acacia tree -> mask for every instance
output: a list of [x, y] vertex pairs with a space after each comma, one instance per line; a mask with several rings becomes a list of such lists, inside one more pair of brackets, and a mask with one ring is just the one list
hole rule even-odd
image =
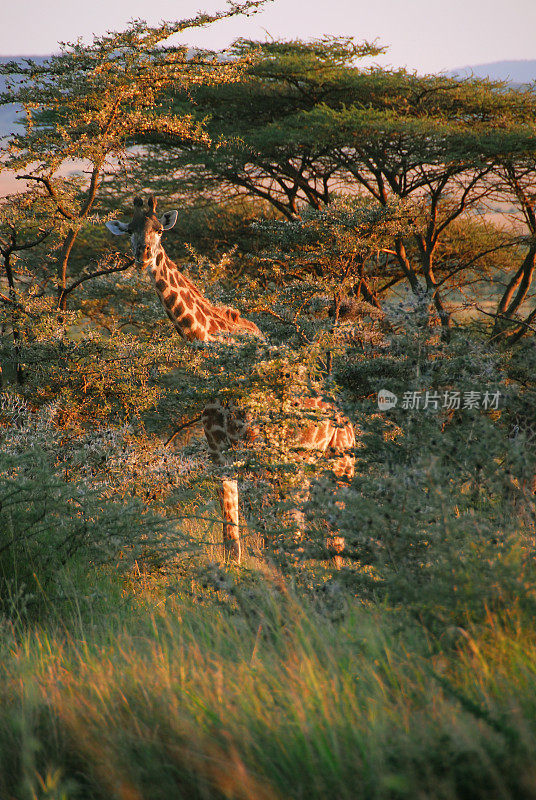
[[[188, 106], [200, 119], [209, 116], [210, 146], [176, 139], [152, 137], [151, 169], [158, 185], [164, 187], [166, 175], [181, 183], [183, 189], [213, 192], [219, 198], [235, 192], [265, 199], [287, 220], [301, 216], [304, 205], [320, 210], [341, 193], [365, 193], [381, 206], [403, 203], [406, 213], [406, 232], [399, 231], [385, 250], [389, 271], [396, 269], [415, 295], [434, 305], [444, 327], [450, 326], [450, 313], [443, 299], [443, 290], [449, 285], [451, 269], [459, 277], [461, 264], [437, 258], [451, 227], [468, 219], [497, 190], [495, 166], [520, 151], [515, 140], [520, 127], [525, 124], [524, 139], [535, 137], [526, 127], [534, 112], [534, 93], [509, 90], [502, 84], [479, 80], [457, 80], [443, 76], [420, 76], [401, 70], [361, 69], [358, 59], [381, 52], [381, 48], [367, 43], [356, 45], [347, 37], [310, 42], [256, 42], [240, 40], [233, 46], [235, 56], [258, 55], [239, 83], [218, 87], [202, 87], [194, 92], [193, 108], [185, 94], [175, 93], [175, 109], [182, 114]], [[479, 265], [492, 247], [488, 241], [481, 252], [471, 253], [471, 264]]]
[[89, 47], [79, 43], [63, 45], [61, 54], [43, 61], [28, 59], [1, 64], [0, 73], [7, 78], [8, 88], [0, 97], [0, 104], [20, 103], [27, 113], [24, 131], [10, 137], [3, 155], [4, 164], [51, 202], [52, 210], [49, 226], [57, 229], [60, 241], [55, 261], [56, 289], [59, 307], [65, 310], [69, 259], [77, 236], [94, 213], [104, 175], [128, 159], [128, 147], [134, 136], [154, 133], [177, 136], [186, 141], [209, 142], [209, 138], [199, 121], [188, 115], [168, 115], [162, 93], [174, 86], [188, 92], [196, 84], [235, 81], [243, 65], [239, 61], [225, 62], [202, 54], [189, 56], [187, 46], [169, 46], [168, 41], [174, 34], [209, 24], [237, 14], [254, 12], [265, 0], [247, 0], [229, 4], [228, 10], [213, 14], [199, 14], [194, 18], [152, 27], [141, 21], [134, 21], [124, 32], [114, 32], [95, 38]]
[[273, 134], [292, 142], [297, 151], [306, 150], [312, 143], [325, 149], [320, 161], [331, 167], [331, 174], [345, 185], [347, 191], [365, 192], [384, 208], [394, 203], [405, 209], [406, 227], [393, 234], [391, 248], [384, 248], [417, 297], [428, 298], [435, 306], [444, 326], [450, 326], [450, 315], [442, 300], [440, 285], [444, 283], [445, 271], [434, 258], [449, 227], [466, 216], [492, 194], [492, 183], [488, 178], [505, 142], [504, 134], [494, 147], [482, 148], [481, 139], [494, 141], [508, 116], [521, 111], [526, 115], [531, 107], [530, 98], [504, 91], [501, 86], [475, 81], [461, 83], [441, 77], [420, 77], [401, 71], [394, 73], [377, 70], [360, 76], [364, 85], [369, 87], [366, 104], [358, 93], [351, 104], [345, 106], [322, 102], [310, 110], [303, 109], [270, 125]]
[[318, 208], [328, 202], [335, 183], [332, 166], [321, 161], [327, 153], [324, 143], [310, 142], [308, 148], [297, 149], [292, 138], [275, 126], [300, 111], [309, 111], [322, 102], [341, 104], [352, 102], [356, 87], [356, 71], [352, 65], [360, 59], [382, 53], [384, 48], [368, 43], [356, 44], [350, 38], [326, 37], [319, 41], [308, 43], [298, 41], [261, 43], [239, 39], [229, 50], [230, 58], [251, 60], [251, 64], [232, 88], [198, 87], [190, 94], [174, 90], [170, 101], [177, 114], [190, 113], [199, 119], [205, 119], [213, 144], [209, 147], [171, 137], [163, 140], [156, 135], [146, 139], [152, 171], [160, 191], [177, 192], [177, 176], [180, 176], [179, 192], [202, 191], [220, 199], [227, 198], [230, 194], [243, 193], [266, 200], [286, 218], [293, 219], [304, 202]]

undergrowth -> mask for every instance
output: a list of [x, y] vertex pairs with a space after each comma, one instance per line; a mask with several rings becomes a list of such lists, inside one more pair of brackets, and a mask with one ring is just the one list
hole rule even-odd
[[63, 798], [160, 800], [166, 798], [379, 798], [536, 797], [535, 756], [536, 636], [521, 612], [489, 617], [478, 629], [451, 626], [438, 638], [389, 609], [348, 604], [345, 614], [334, 617], [325, 603], [310, 601], [275, 570], [259, 563], [238, 571], [205, 561], [204, 568], [165, 579], [137, 570], [121, 582], [107, 569], [82, 585], [80, 576], [70, 576], [81, 590], [46, 627], [4, 623], [0, 659], [0, 797], [5, 798]]

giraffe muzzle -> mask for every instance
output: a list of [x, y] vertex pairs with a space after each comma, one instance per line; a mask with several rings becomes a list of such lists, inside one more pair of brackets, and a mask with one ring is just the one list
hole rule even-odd
[[140, 268], [144, 268], [148, 266], [151, 260], [150, 255], [150, 248], [144, 248], [136, 251], [134, 255], [136, 266]]

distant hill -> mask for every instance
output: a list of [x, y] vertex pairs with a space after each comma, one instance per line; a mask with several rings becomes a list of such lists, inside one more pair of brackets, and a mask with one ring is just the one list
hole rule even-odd
[[507, 60], [461, 67], [448, 71], [447, 75], [454, 77], [466, 77], [472, 75], [477, 78], [489, 78], [493, 80], [504, 80], [516, 85], [530, 83], [536, 80], [536, 60]]

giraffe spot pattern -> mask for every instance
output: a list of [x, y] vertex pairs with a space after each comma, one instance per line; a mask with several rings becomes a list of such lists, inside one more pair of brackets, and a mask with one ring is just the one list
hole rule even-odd
[[217, 410], [213, 410], [210, 416], [210, 423], [215, 429], [216, 427], [221, 428], [224, 426], [224, 417], [223, 413]]
[[188, 310], [183, 301], [182, 300], [182, 296], [180, 296], [175, 309], [178, 320], [182, 321], [184, 316]]

